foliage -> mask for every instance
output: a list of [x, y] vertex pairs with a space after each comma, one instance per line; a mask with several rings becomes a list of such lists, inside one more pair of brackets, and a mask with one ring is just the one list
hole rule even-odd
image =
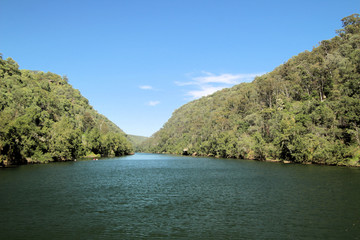
[[143, 152], [144, 150], [142, 145], [144, 141], [145, 141], [149, 138], [148, 137], [132, 135], [127, 135], [127, 136], [129, 140], [132, 144], [133, 145], [136, 152]]
[[8, 164], [19, 164], [29, 162], [42, 162], [72, 160], [91, 152], [105, 156], [112, 155], [119, 156], [131, 153], [132, 149], [131, 143], [127, 140], [125, 135], [117, 126], [102, 115], [98, 113], [89, 105], [88, 100], [69, 84], [67, 78], [48, 72], [48, 73], [26, 70], [19, 70], [18, 64], [11, 58], [3, 60], [0, 54], [0, 159], [1, 165]]
[[144, 147], [150, 152], [163, 152], [179, 154], [186, 148], [190, 154], [204, 155], [234, 158], [244, 158], [282, 160], [303, 163], [313, 163], [347, 165], [359, 165], [360, 137], [360, 19], [358, 13], [342, 19], [344, 29], [337, 31], [339, 35], [332, 39], [323, 41], [310, 52], [306, 51], [292, 58], [269, 73], [256, 78], [252, 83], [243, 83], [191, 102], [176, 110], [166, 124], [148, 140], [144, 143]]

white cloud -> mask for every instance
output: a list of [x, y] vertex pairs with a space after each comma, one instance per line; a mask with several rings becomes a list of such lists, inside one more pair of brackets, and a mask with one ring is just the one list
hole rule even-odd
[[194, 81], [198, 83], [214, 83], [233, 84], [237, 84], [243, 82], [248, 82], [255, 78], [254, 77], [258, 76], [258, 74], [225, 74], [217, 75], [207, 72], [202, 72], [207, 75], [193, 78]]
[[192, 99], [197, 99], [211, 94], [224, 88], [226, 87], [215, 87], [207, 85], [205, 86], [201, 86], [201, 90], [198, 90], [188, 91], [187, 95], [191, 96]]
[[149, 106], [155, 106], [161, 103], [159, 102], [161, 101], [150, 101], [146, 104]]
[[141, 89], [146, 90], [151, 90], [154, 88], [151, 86], [147, 85], [143, 85], [138, 87]]
[[222, 74], [218, 75], [208, 72], [202, 71], [203, 76], [192, 77], [192, 81], [186, 82], [175, 82], [176, 85], [181, 86], [193, 86], [198, 89], [187, 90], [186, 95], [191, 96], [192, 99], [196, 99], [205, 96], [209, 95], [215, 92], [224, 88], [232, 87], [233, 85], [238, 84], [244, 82], [248, 82], [252, 81], [255, 77], [264, 74], [262, 73], [238, 74]]

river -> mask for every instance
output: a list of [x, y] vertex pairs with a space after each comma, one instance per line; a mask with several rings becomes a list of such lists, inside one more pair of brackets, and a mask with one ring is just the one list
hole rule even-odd
[[149, 154], [139, 153], [128, 157], [102, 159], [98, 161], [82, 160], [71, 162], [21, 166], [16, 168], [0, 169], [0, 239], [6, 239], [360, 239], [360, 168], [355, 168], [275, 163], [251, 161]]

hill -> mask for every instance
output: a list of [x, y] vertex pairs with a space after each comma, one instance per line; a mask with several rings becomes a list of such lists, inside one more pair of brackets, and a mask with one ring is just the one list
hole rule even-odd
[[303, 163], [314, 163], [336, 165], [359, 165], [360, 151], [360, 21], [358, 13], [342, 19], [343, 29], [337, 31], [338, 35], [331, 39], [323, 41], [311, 51], [305, 51], [292, 58], [269, 73], [256, 78], [253, 82], [240, 84], [228, 89], [224, 89], [211, 95], [191, 102], [176, 110], [166, 124], [145, 143], [147, 150], [153, 152], [162, 152], [180, 154], [186, 149], [188, 154], [250, 159], [284, 161]]
[[133, 145], [136, 152], [137, 151], [142, 152], [143, 150], [142, 145], [148, 138], [148, 137], [133, 135], [128, 134], [127, 136], [129, 140]]
[[49, 72], [45, 73], [40, 71], [20, 70], [18, 64], [11, 58], [4, 60], [0, 54], [0, 165], [22, 164], [30, 162], [43, 162], [73, 160], [84, 155], [119, 156], [128, 154], [132, 152], [132, 147], [122, 130], [104, 116], [100, 114], [90, 106], [88, 100], [82, 96], [78, 90], [72, 88], [67, 78]]

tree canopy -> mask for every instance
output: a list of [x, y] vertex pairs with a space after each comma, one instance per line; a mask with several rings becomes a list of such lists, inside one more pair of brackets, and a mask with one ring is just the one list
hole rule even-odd
[[360, 151], [360, 18], [357, 13], [342, 19], [343, 28], [337, 31], [338, 35], [331, 39], [323, 41], [311, 51], [305, 51], [292, 58], [272, 71], [257, 78], [251, 83], [243, 83], [191, 102], [176, 110], [167, 123], [146, 142], [144, 146], [148, 151], [181, 154], [185, 148], [189, 154], [225, 157], [230, 158], [264, 159], [280, 160], [303, 163], [312, 163], [342, 165], [359, 165]]
[[128, 154], [132, 152], [132, 145], [127, 139], [125, 133], [113, 123], [90, 106], [88, 100], [69, 84], [67, 78], [50, 72], [45, 73], [40, 71], [20, 70], [18, 64], [11, 58], [4, 59], [0, 55], [0, 161], [1, 165], [19, 164], [29, 162], [42, 162], [72, 160], [88, 154], [96, 154], [104, 156], [114, 155], [119, 156]]

